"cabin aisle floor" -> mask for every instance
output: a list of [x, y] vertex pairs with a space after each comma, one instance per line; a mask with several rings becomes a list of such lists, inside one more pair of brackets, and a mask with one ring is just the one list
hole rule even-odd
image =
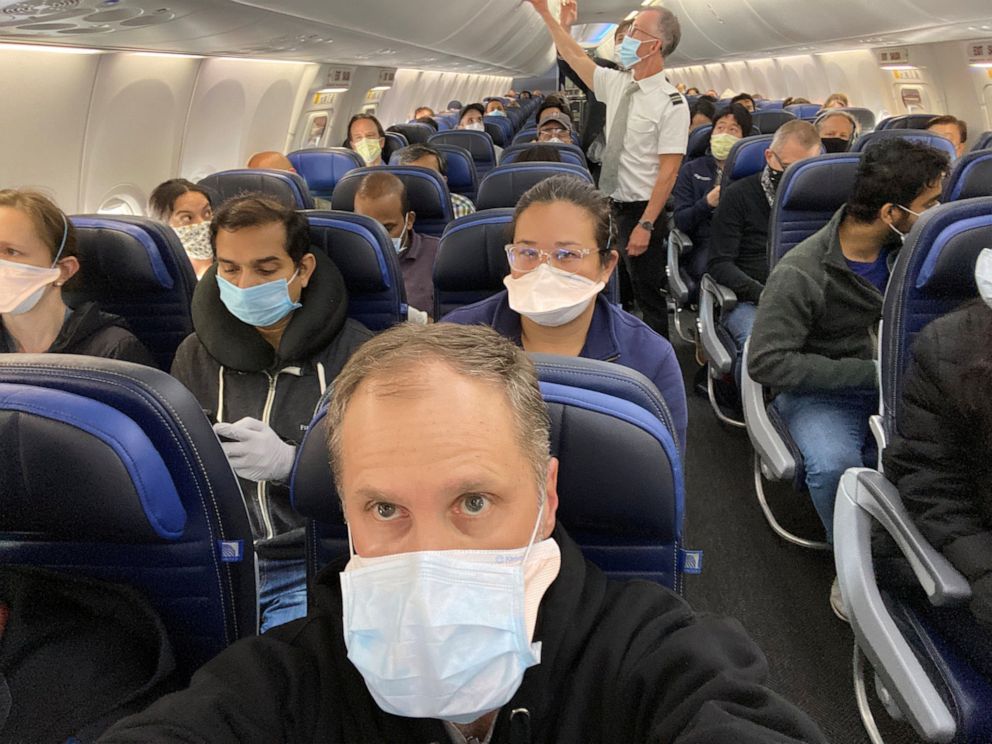
[[[819, 724], [829, 741], [839, 744], [869, 744], [856, 706], [852, 677], [853, 636], [849, 627], [834, 615], [829, 604], [829, 590], [835, 574], [831, 554], [797, 547], [780, 539], [766, 523], [753, 489], [752, 450], [745, 430], [725, 427], [717, 421], [706, 399], [693, 392], [693, 377], [697, 369], [692, 346], [680, 340], [674, 341], [685, 377], [689, 415], [686, 473], [686, 547], [704, 550], [703, 574], [686, 577], [685, 596], [695, 609], [733, 616], [741, 622], [769, 658], [772, 688], [804, 709]], [[772, 508], [784, 526], [799, 535], [821, 541], [823, 532], [809, 499], [796, 497], [788, 486], [777, 484], [766, 490]], [[875, 716], [886, 744], [911, 744], [919, 741], [909, 726], [891, 720], [877, 704]], [[872, 683], [869, 696], [875, 698]]]

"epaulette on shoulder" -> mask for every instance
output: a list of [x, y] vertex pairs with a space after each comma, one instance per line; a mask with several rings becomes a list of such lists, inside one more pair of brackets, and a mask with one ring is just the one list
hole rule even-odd
[[669, 94], [669, 97], [673, 105], [680, 105], [685, 103], [685, 99], [683, 98], [682, 94], [676, 91]]

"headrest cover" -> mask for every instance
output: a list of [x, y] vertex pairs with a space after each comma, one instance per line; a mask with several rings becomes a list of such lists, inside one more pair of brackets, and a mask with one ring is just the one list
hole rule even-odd
[[430, 169], [414, 166], [391, 166], [365, 167], [352, 170], [339, 181], [332, 196], [333, 210], [354, 211], [355, 196], [364, 178], [373, 173], [387, 172], [396, 176], [403, 182], [406, 189], [410, 209], [416, 212], [418, 221], [432, 219], [450, 221], [453, 216], [447, 184], [439, 173]]
[[452, 130], [432, 135], [428, 141], [428, 145], [437, 142], [461, 146], [470, 152], [476, 162], [495, 163], [495, 152], [491, 138], [487, 133], [469, 130]]
[[373, 219], [356, 214], [331, 211], [308, 213], [311, 245], [319, 249], [331, 258], [341, 272], [350, 296], [354, 293], [380, 292], [389, 289], [394, 280], [390, 273], [387, 257], [393, 248], [388, 236], [380, 224]]
[[945, 225], [938, 223], [927, 229], [927, 225], [908, 244], [912, 250], [927, 250], [914, 284], [917, 290], [925, 290], [927, 294], [963, 298], [975, 296], [976, 292], [974, 281], [974, 268], [978, 255], [986, 248], [992, 246], [992, 200], [973, 200], [986, 201], [990, 210], [987, 214], [972, 216]]
[[235, 169], [210, 175], [200, 181], [199, 185], [211, 189], [220, 196], [222, 202], [235, 197], [251, 194], [262, 194], [277, 200], [290, 207], [298, 209], [312, 209], [314, 205], [305, 181], [299, 174], [285, 171], [262, 169]]
[[479, 210], [514, 207], [524, 193], [537, 183], [549, 177], [557, 175], [572, 175], [593, 184], [589, 171], [579, 166], [565, 163], [527, 163], [512, 163], [500, 166], [489, 172], [480, 183], [476, 205]]
[[845, 203], [851, 194], [860, 161], [860, 155], [856, 153], [840, 153], [824, 155], [797, 163], [790, 168], [780, 188], [775, 210], [801, 212], [820, 211], [833, 213]]
[[320, 194], [330, 194], [338, 180], [351, 170], [361, 167], [365, 164], [356, 153], [346, 148], [320, 148], [295, 151], [287, 156], [299, 175], [303, 177], [311, 191]]
[[73, 290], [83, 291], [87, 296], [97, 295], [106, 300], [122, 296], [131, 296], [140, 292], [154, 293], [173, 289], [174, 281], [167, 268], [161, 252], [170, 250], [169, 241], [174, 242], [173, 251], [183, 252], [178, 237], [170, 228], [150, 222], [146, 225], [95, 216], [76, 216], [70, 218], [77, 231], [78, 249], [81, 271], [71, 284]]
[[904, 138], [934, 148], [943, 152], [953, 159], [956, 155], [953, 144], [945, 138], [936, 134], [924, 130], [906, 129], [886, 129], [884, 130], [877, 130], [866, 134], [857, 139], [852, 147], [852, 151], [862, 152], [881, 141], [894, 138]]
[[761, 171], [765, 165], [765, 152], [769, 147], [772, 141], [773, 135], [761, 135], [743, 138], [733, 145], [725, 164], [722, 184], [726, 185], [732, 181], [752, 175]]
[[493, 293], [503, 290], [503, 279], [510, 271], [504, 247], [510, 241], [509, 226], [512, 221], [513, 210], [508, 208], [482, 211], [459, 219], [451, 224], [442, 236], [434, 267], [435, 286], [440, 291], [482, 291]]
[[992, 151], [979, 151], [966, 154], [957, 162], [948, 179], [944, 189], [944, 201], [950, 201], [988, 196], [992, 196]]
[[142, 543], [178, 540], [182, 537], [187, 517], [168, 470], [157, 450], [136, 422], [113, 407], [76, 394], [22, 384], [0, 383], [0, 438], [5, 444], [0, 450], [0, 504], [0, 531], [51, 540]]

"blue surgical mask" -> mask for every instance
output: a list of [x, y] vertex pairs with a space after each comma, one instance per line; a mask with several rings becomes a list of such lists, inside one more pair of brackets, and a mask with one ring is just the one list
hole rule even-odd
[[502, 110], [494, 110], [489, 113], [490, 116], [505, 117], [508, 115]]
[[226, 280], [218, 274], [216, 277], [222, 302], [235, 317], [248, 325], [265, 328], [278, 322], [293, 310], [301, 308], [303, 304], [290, 300], [288, 285], [298, 276], [298, 269], [289, 280], [281, 279], [246, 288], [241, 288]]
[[404, 226], [400, 236], [391, 238], [395, 252], [398, 254], [402, 253], [408, 246], [404, 246], [404, 240], [408, 234], [409, 214], [408, 214], [404, 221]]
[[618, 60], [625, 70], [629, 70], [643, 59], [638, 56], [637, 52], [640, 47], [642, 42], [627, 34], [619, 47]]

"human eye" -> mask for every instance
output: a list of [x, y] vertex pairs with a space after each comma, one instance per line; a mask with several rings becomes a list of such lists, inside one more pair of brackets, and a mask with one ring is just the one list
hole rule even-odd
[[239, 272], [240, 267], [232, 264], [221, 264], [221, 269], [222, 273], [228, 276], [232, 276]]
[[460, 499], [460, 509], [465, 515], [474, 517], [479, 516], [485, 513], [491, 508], [492, 502], [488, 497], [482, 494], [473, 493], [463, 495]]
[[402, 515], [402, 510], [396, 505], [389, 502], [374, 502], [367, 507], [375, 520], [385, 522], [394, 521]]
[[583, 258], [583, 253], [577, 249], [570, 249], [562, 248], [555, 251], [555, 258], [557, 262], [566, 265], [577, 263], [579, 261]]

